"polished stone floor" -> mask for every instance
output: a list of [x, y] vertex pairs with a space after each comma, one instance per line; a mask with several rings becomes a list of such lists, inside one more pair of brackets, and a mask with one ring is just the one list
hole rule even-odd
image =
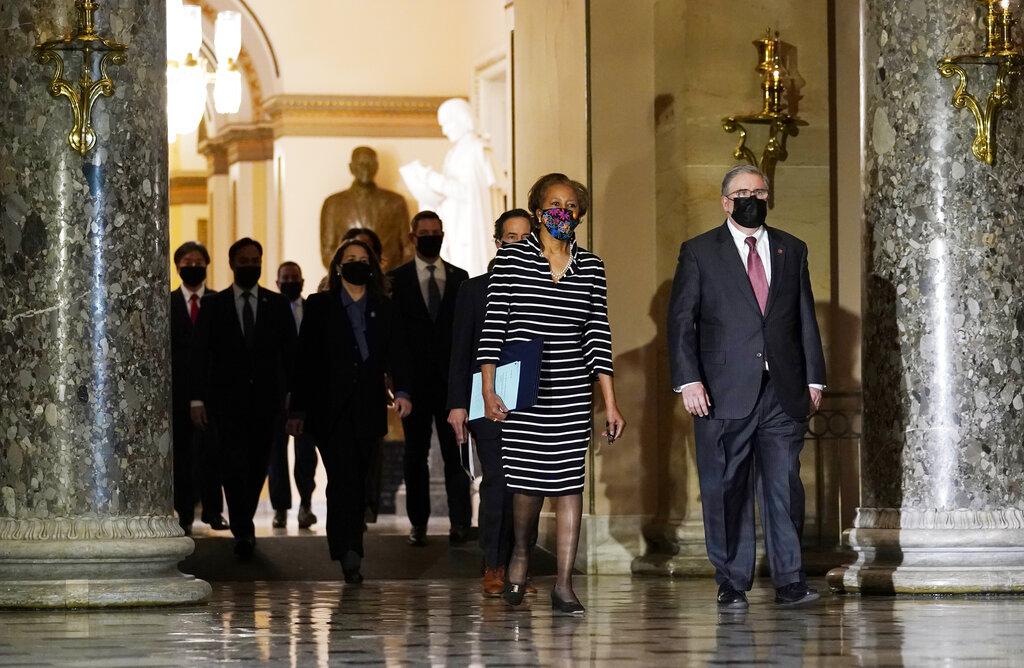
[[523, 665], [572, 666], [584, 664], [655, 665], [763, 664], [820, 666], [935, 665], [1020, 665], [1024, 658], [1024, 598], [896, 599], [827, 596], [821, 604], [807, 609], [782, 610], [772, 605], [770, 588], [755, 589], [747, 614], [718, 614], [711, 582], [699, 580], [633, 579], [626, 577], [578, 577], [579, 593], [590, 610], [584, 619], [553, 617], [544, 597], [549, 580], [540, 579], [541, 597], [513, 611], [498, 600], [482, 600], [472, 580], [368, 582], [360, 588], [333, 583], [299, 582], [216, 584], [212, 602], [201, 607], [159, 610], [0, 613], [0, 665], [109, 666], [187, 666], [226, 663], [237, 665], [325, 666], [346, 663], [401, 665]]

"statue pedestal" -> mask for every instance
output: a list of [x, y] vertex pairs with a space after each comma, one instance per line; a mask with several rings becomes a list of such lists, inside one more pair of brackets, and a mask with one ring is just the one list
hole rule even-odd
[[854, 527], [846, 532], [846, 541], [856, 555], [856, 561], [850, 565], [834, 569], [828, 573], [829, 584], [835, 591], [871, 594], [926, 594], [1024, 592], [1024, 516], [1024, 512], [1016, 509], [1004, 509], [988, 511], [921, 511], [909, 509], [877, 509], [861, 508]]
[[173, 517], [140, 517], [98, 520], [90, 518], [13, 521], [0, 521], [0, 608], [68, 608], [184, 604], [199, 603], [211, 594], [210, 584], [178, 572], [177, 564], [194, 550], [192, 538], [184, 537]]

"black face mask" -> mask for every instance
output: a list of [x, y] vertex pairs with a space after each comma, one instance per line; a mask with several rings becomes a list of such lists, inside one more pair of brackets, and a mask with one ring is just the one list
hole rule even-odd
[[257, 283], [261, 275], [261, 266], [241, 266], [233, 269], [234, 279], [235, 284], [244, 290], [251, 290]]
[[340, 274], [345, 281], [356, 286], [365, 286], [373, 276], [373, 270], [369, 264], [359, 261], [350, 261], [340, 265]]
[[289, 281], [287, 282], [281, 282], [279, 286], [281, 293], [290, 301], [297, 301], [301, 296], [303, 285], [303, 281]]
[[416, 240], [416, 247], [418, 252], [422, 257], [431, 259], [436, 258], [440, 255], [440, 252], [443, 241], [443, 235], [438, 235], [434, 236], [418, 236]]
[[753, 196], [742, 198], [736, 198], [732, 200], [734, 205], [733, 211], [731, 217], [736, 224], [749, 229], [759, 228], [766, 221], [767, 211], [767, 201]]
[[178, 269], [179, 275], [186, 286], [193, 287], [199, 286], [205, 281], [207, 274], [207, 268], [204, 266], [183, 266]]

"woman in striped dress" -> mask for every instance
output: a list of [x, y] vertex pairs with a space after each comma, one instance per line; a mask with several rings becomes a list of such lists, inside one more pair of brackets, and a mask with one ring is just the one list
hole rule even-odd
[[[538, 231], [523, 241], [503, 247], [497, 254], [488, 287], [487, 314], [477, 356], [484, 376], [482, 386], [487, 419], [503, 422], [501, 437], [503, 466], [509, 490], [514, 492], [513, 511], [516, 545], [508, 568], [504, 599], [517, 606], [523, 599], [532, 543], [544, 498], [553, 498], [557, 525], [557, 580], [551, 595], [553, 610], [573, 614], [585, 613], [572, 589], [572, 576], [580, 530], [586, 455], [591, 437], [593, 382], [599, 382], [607, 413], [606, 436], [611, 443], [621, 435], [625, 423], [617, 407], [612, 379], [612, 352], [607, 310], [605, 269], [601, 259], [576, 244], [574, 230], [590, 204], [586, 188], [562, 174], [549, 174], [535, 183], [529, 194], [529, 208], [539, 222]], [[539, 395], [535, 406], [509, 412], [493, 387], [500, 350], [509, 342], [544, 339]]]

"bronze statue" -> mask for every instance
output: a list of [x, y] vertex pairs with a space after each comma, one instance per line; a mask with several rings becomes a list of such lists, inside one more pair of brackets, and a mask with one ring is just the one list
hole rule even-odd
[[354, 149], [349, 167], [354, 179], [350, 188], [330, 196], [324, 202], [321, 213], [321, 253], [324, 266], [329, 267], [330, 262], [346, 230], [355, 227], [371, 228], [379, 235], [382, 245], [382, 265], [385, 269], [394, 268], [411, 258], [411, 248], [408, 244], [407, 234], [410, 217], [405, 199], [397, 193], [379, 187], [373, 182], [379, 166], [376, 152], [371, 148], [363, 146]]

